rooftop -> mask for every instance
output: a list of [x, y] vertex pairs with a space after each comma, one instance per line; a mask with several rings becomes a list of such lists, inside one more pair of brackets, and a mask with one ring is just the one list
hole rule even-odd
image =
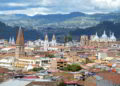
[[120, 74], [119, 74], [112, 72], [101, 72], [97, 74], [97, 75], [101, 77], [105, 80], [106, 80], [110, 81], [115, 84], [120, 84]]

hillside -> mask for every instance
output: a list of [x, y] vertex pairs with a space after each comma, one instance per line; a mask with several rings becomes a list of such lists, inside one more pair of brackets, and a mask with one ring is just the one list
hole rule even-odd
[[[109, 36], [110, 31], [111, 32], [114, 32], [116, 37], [120, 39], [120, 33], [119, 35], [120, 29], [120, 23], [115, 23], [111, 21], [106, 21], [102, 22], [99, 24], [93, 27], [91, 27], [84, 29], [77, 28], [73, 30], [74, 29], [71, 29], [67, 28], [69, 29], [59, 28], [58, 29], [52, 28], [48, 28], [40, 30], [35, 30], [33, 29], [29, 30], [24, 28], [25, 41], [26, 40], [33, 40], [40, 39], [38, 38], [44, 39], [44, 35], [47, 34], [48, 34], [49, 38], [50, 39], [51, 39], [53, 34], [55, 34], [57, 36], [57, 40], [59, 41], [63, 40], [64, 36], [68, 34], [71, 34], [73, 37], [73, 39], [77, 39], [78, 40], [81, 34], [82, 35], [92, 35], [96, 33], [97, 31], [98, 33], [98, 35], [101, 36], [104, 30], [106, 31]], [[11, 36], [16, 37], [16, 32], [18, 29], [18, 27], [11, 27], [1, 22], [0, 23], [0, 38], [10, 39], [8, 38]]]
[[114, 32], [116, 37], [119, 39], [120, 39], [120, 33], [119, 35], [120, 29], [120, 23], [115, 23], [111, 21], [106, 21], [102, 22], [96, 26], [87, 28], [85, 29], [77, 29], [73, 31], [70, 32], [72, 35], [77, 37], [81, 35], [92, 35], [96, 33], [97, 32], [100, 37], [102, 35], [104, 30], [105, 30], [108, 36], [110, 34], [110, 32]]
[[[2, 38], [7, 39], [9, 39], [9, 37], [15, 37], [16, 39], [16, 33], [19, 27], [12, 27], [8, 26], [5, 24], [1, 22], [0, 23], [0, 39], [4, 39]], [[23, 28], [24, 30], [25, 35], [24, 33], [25, 37], [25, 40], [34, 40], [40, 38], [40, 33], [35, 30], [28, 30]], [[41, 37], [43, 38], [42, 34]]]
[[13, 27], [18, 26], [22, 26], [28, 29], [39, 29], [37, 30], [44, 28], [65, 28], [74, 29], [79, 28], [84, 29], [90, 27], [96, 26], [98, 24], [103, 21], [109, 21], [120, 22], [120, 13], [116, 13], [102, 14], [94, 14], [90, 15], [79, 12], [72, 12], [74, 13], [66, 14], [55, 14], [41, 15], [29, 16], [21, 14], [11, 15], [0, 15], [0, 20], [8, 25]]
[[120, 22], [120, 13], [116, 13], [102, 14], [94, 14], [90, 15], [79, 12], [73, 12], [69, 14], [55, 14], [41, 15], [29, 16], [21, 14], [11, 15], [0, 15], [0, 20], [8, 25], [13, 27], [17, 26], [21, 26], [26, 28], [27, 29], [35, 29], [39, 30], [45, 28], [57, 28], [55, 29], [62, 28], [76, 29], [77, 28], [84, 29], [86, 28], [95, 26], [101, 22], [105, 21], [109, 21]]

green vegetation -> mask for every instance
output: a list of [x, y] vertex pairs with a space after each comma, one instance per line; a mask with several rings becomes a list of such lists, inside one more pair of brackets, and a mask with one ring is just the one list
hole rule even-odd
[[64, 37], [64, 43], [71, 42], [72, 40], [72, 36], [70, 34]]
[[62, 82], [60, 82], [58, 86], [66, 86], [63, 80]]
[[47, 57], [52, 58], [56, 57], [52, 54], [48, 54], [50, 55], [47, 55]]
[[70, 71], [74, 72], [78, 71], [82, 69], [80, 66], [81, 65], [75, 64], [71, 64], [73, 65], [67, 65], [67, 67], [64, 67], [63, 70], [66, 71]]
[[39, 72], [37, 71], [44, 70], [44, 68], [40, 67], [38, 68], [33, 68], [32, 71]]

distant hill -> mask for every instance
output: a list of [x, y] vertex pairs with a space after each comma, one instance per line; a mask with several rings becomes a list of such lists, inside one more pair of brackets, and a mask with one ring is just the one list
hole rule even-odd
[[16, 31], [18, 28], [18, 26], [21, 26], [25, 28], [25, 40], [34, 40], [40, 38], [44, 39], [44, 35], [47, 34], [49, 35], [49, 38], [51, 38], [53, 34], [57, 35], [57, 38], [60, 40], [62, 40], [64, 36], [68, 34], [68, 33], [73, 35], [75, 39], [76, 38], [79, 38], [79, 36], [84, 34], [88, 35], [95, 34], [95, 32], [98, 32], [98, 35], [101, 35], [104, 30], [106, 30], [108, 35], [110, 31], [113, 32], [115, 32], [115, 36], [118, 38], [120, 38], [119, 32], [120, 30], [120, 13], [116, 13], [102, 14], [94, 14], [90, 15], [79, 12], [72, 12], [74, 13], [66, 14], [57, 14], [41, 15], [29, 16], [21, 14], [11, 15], [0, 15], [0, 38], [5, 38], [7, 39], [11, 36], [16, 36]]
[[37, 30], [45, 28], [66, 28], [73, 29], [80, 28], [84, 29], [86, 28], [95, 26], [101, 22], [105, 21], [109, 21], [120, 22], [120, 13], [116, 13], [102, 14], [94, 14], [90, 15], [79, 12], [73, 12], [69, 14], [54, 14], [42, 15], [28, 16], [23, 14], [9, 15], [0, 15], [0, 20], [10, 26], [14, 26], [12, 27], [18, 26], [22, 26], [28, 29], [37, 29]]
[[120, 22], [120, 13], [116, 13], [102, 14], [96, 14], [90, 15], [79, 12], [73, 12], [69, 14], [54, 14], [42, 15], [28, 16], [23, 14], [9, 15], [0, 15], [0, 20], [10, 26], [22, 26], [28, 29], [34, 29], [49, 28], [47, 27], [54, 28], [73, 28], [71, 29], [80, 28], [85, 28], [94, 26], [98, 24], [102, 21], [109, 21]]
[[[64, 35], [69, 33], [70, 30], [68, 28], [65, 32], [65, 29], [61, 28], [59, 29], [47, 28], [44, 30], [45, 29], [42, 30], [28, 29], [21, 27], [24, 29], [24, 33], [25, 41], [28, 40], [45, 39], [44, 38], [44, 37], [47, 33], [50, 41], [52, 39], [52, 35], [55, 34], [57, 36], [57, 40], [60, 41], [62, 39], [64, 38], [61, 38], [65, 36]], [[9, 40], [10, 37], [14, 37], [16, 40], [16, 33], [19, 28], [18, 26], [14, 27], [9, 26], [2, 22], [0, 22], [0, 39], [5, 39]]]
[[[0, 23], [0, 39], [9, 39], [10, 37], [14, 37], [16, 40], [16, 33], [19, 27], [12, 27], [8, 26], [5, 24], [1, 22]], [[43, 34], [42, 36], [38, 31], [34, 30], [30, 30], [23, 28], [24, 30], [25, 40], [34, 40], [40, 38], [40, 37], [43, 38]]]
[[63, 22], [70, 19], [77, 17], [81, 17], [86, 15], [84, 13], [76, 12], [72, 12], [74, 13], [66, 14], [56, 14], [42, 15], [28, 16], [23, 14], [9, 15], [0, 15], [0, 20], [5, 23], [11, 26], [21, 26], [25, 27], [29, 29], [37, 29], [35, 28], [40, 29], [39, 27], [45, 28], [43, 27], [47, 28], [45, 27], [52, 27], [52, 28], [57, 26], [58, 27], [59, 27], [59, 23]]
[[114, 32], [116, 37], [119, 39], [120, 39], [120, 23], [116, 23], [111, 21], [106, 21], [102, 22], [96, 26], [87, 28], [85, 29], [77, 29], [73, 31], [69, 32], [74, 36], [79, 37], [81, 35], [93, 35], [97, 32], [99, 36], [101, 36], [101, 34], [102, 36], [104, 29], [109, 37], [110, 33], [110, 32]]
[[[115, 23], [111, 21], [105, 21], [103, 22], [102, 22], [99, 24], [93, 27], [91, 27], [84, 29], [77, 28], [73, 30], [69, 29], [70, 28], [66, 29], [62, 28], [57, 29], [51, 28], [47, 28], [44, 30], [45, 29], [41, 30], [36, 30], [32, 29], [30, 30], [23, 28], [24, 30], [25, 40], [33, 40], [40, 39], [38, 38], [44, 39], [44, 35], [47, 34], [49, 35], [49, 39], [51, 39], [53, 34], [55, 34], [57, 37], [58, 41], [63, 40], [64, 36], [68, 34], [70, 34], [74, 37], [73, 38], [78, 40], [80, 37], [80, 35], [94, 35], [97, 31], [99, 36], [101, 36], [102, 35], [104, 30], [105, 30], [108, 36], [110, 32], [114, 32], [116, 37], [119, 39], [120, 39], [120, 33], [119, 35], [120, 29], [120, 23]], [[1, 22], [0, 23], [0, 38], [10, 39], [8, 38], [11, 37], [16, 37], [16, 33], [19, 27], [11, 27]]]

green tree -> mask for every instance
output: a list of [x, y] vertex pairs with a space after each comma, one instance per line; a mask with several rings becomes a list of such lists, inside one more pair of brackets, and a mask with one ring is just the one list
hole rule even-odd
[[40, 68], [33, 68], [32, 71], [39, 72], [37, 71], [44, 70], [44, 68], [42, 67], [38, 67]]
[[48, 57], [52, 58], [56, 57], [52, 54], [49, 54]]
[[66, 42], [71, 42], [72, 40], [72, 36], [70, 34], [64, 37], [64, 44], [68, 43]]
[[67, 37], [68, 38], [68, 42], [72, 41], [72, 35], [69, 34]]
[[58, 86], [66, 86], [63, 80], [62, 82], [60, 82]]
[[63, 70], [66, 71], [72, 71], [73, 72], [78, 71], [82, 69], [80, 66], [81, 65], [75, 64], [71, 64], [73, 65], [67, 65], [67, 67], [64, 67]]

